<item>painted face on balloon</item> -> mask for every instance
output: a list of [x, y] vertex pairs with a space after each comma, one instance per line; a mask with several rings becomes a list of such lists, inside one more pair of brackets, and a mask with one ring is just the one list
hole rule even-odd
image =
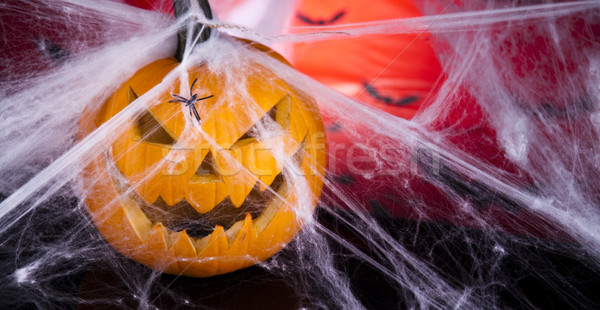
[[[427, 33], [414, 34], [365, 36], [350, 39], [346, 38], [322, 42], [300, 43], [294, 45], [290, 58], [296, 69], [349, 96], [361, 100], [400, 117], [409, 118], [413, 116], [423, 100], [430, 92], [441, 73], [441, 68], [432, 48], [427, 40]], [[422, 16], [411, 1], [381, 0], [369, 1], [311, 0], [301, 0], [298, 5], [296, 14], [291, 26], [323, 26], [415, 17]]]
[[[85, 169], [84, 183], [87, 194], [85, 202], [99, 231], [117, 251], [152, 268], [169, 273], [200, 277], [222, 274], [246, 267], [268, 258], [290, 242], [303, 225], [302, 214], [311, 214], [321, 191], [326, 159], [323, 125], [316, 106], [310, 98], [298, 92], [261, 65], [252, 63], [248, 72], [240, 70], [226, 73], [240, 75], [231, 80], [221, 74], [212, 72], [206, 64], [194, 67], [187, 71], [188, 81], [178, 81], [138, 114], [101, 155]], [[82, 127], [89, 123], [102, 124], [160, 83], [179, 63], [174, 59], [163, 59], [149, 65], [139, 71], [116, 92], [96, 115], [87, 115], [82, 122]], [[187, 94], [195, 79], [192, 93], [198, 97], [212, 97], [193, 103], [201, 122], [188, 114], [191, 108], [174, 101], [172, 94]], [[242, 84], [231, 83], [237, 78]]]

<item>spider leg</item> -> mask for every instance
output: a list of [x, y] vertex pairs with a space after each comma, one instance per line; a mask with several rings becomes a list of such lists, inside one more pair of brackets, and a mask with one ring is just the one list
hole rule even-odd
[[192, 91], [194, 86], [197, 81], [197, 77], [193, 82], [190, 88], [190, 97], [192, 97]]
[[186, 100], [178, 99], [174, 99], [169, 101], [171, 103], [180, 102], [184, 103], [188, 101]]
[[190, 108], [190, 115], [196, 118], [196, 120], [200, 123], [201, 123], [201, 119], [194, 105], [191, 105]]
[[176, 94], [172, 94], [172, 96], [182, 100], [188, 101], [186, 100], [189, 100], [181, 96]]
[[214, 97], [214, 95], [209, 95], [211, 96], [207, 96], [202, 98], [197, 99], [197, 101], [199, 101], [207, 99]]

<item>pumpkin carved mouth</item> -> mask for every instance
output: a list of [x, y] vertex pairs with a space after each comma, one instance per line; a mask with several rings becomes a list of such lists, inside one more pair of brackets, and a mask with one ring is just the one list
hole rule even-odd
[[[266, 226], [271, 220], [283, 203], [282, 197], [287, 197], [289, 193], [289, 187], [283, 173], [279, 173], [272, 182], [265, 190], [261, 189], [260, 181], [257, 181], [253, 188], [244, 201], [242, 205], [236, 207], [228, 196], [211, 210], [203, 214], [198, 212], [187, 200], [183, 199], [174, 205], [170, 206], [160, 197], [152, 204], [148, 204], [134, 191], [124, 175], [110, 158], [110, 151], [106, 151], [105, 156], [108, 172], [116, 189], [129, 200], [134, 201], [139, 210], [135, 210], [137, 214], [142, 214], [155, 226], [159, 224], [170, 230], [171, 235], [185, 231], [188, 236], [196, 241], [209, 237], [215, 230], [219, 226], [223, 228], [230, 241], [238, 235], [245, 221], [249, 220], [262, 224], [255, 228]], [[292, 157], [293, 163], [298, 166], [302, 164], [306, 149], [306, 136]], [[261, 233], [259, 228], [256, 233]]]
[[248, 213], [253, 220], [262, 215], [268, 203], [278, 198], [277, 195], [284, 196], [287, 194], [287, 187], [284, 187], [284, 177], [280, 173], [269, 188], [272, 190], [260, 191], [258, 183], [252, 190], [242, 205], [237, 209], [228, 197], [208, 212], [203, 214], [198, 213], [185, 199], [173, 206], [169, 206], [160, 198], [154, 204], [149, 205], [142, 202], [140, 206], [142, 210], [153, 223], [161, 223], [166, 227], [174, 231], [181, 231], [186, 230], [188, 236], [197, 238], [207, 236], [212, 233], [217, 225], [222, 227], [226, 230], [230, 229], [235, 223], [243, 221]]

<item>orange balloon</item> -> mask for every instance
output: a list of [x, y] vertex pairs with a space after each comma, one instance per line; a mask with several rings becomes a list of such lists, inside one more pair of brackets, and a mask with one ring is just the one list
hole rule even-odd
[[[356, 98], [397, 116], [405, 118], [412, 118], [423, 101], [430, 92], [441, 73], [441, 67], [431, 46], [428, 32], [415, 34], [368, 35], [350, 39], [344, 38], [321, 42], [296, 43], [293, 47], [289, 59], [298, 70], [352, 98]], [[415, 17], [422, 16], [411, 1], [385, 0], [364, 1], [352, 0], [348, 1], [334, 0], [302, 0], [299, 4], [291, 26], [321, 26]]]

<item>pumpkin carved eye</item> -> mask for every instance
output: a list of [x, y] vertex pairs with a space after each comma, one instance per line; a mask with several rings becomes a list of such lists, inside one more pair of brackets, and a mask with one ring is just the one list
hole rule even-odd
[[175, 144], [176, 140], [155, 118], [150, 111], [146, 110], [135, 120], [135, 125], [132, 127], [133, 131], [134, 139], [137, 140], [148, 143], [162, 146], [169, 147]]
[[[241, 137], [236, 141], [235, 145], [242, 146], [252, 142], [256, 142], [256, 138], [260, 132], [273, 132], [272, 130], [268, 130], [270, 126], [274, 123], [278, 124], [284, 132], [290, 129], [290, 118], [291, 100], [289, 94], [281, 100], [266, 113], [262, 116], [260, 120], [256, 123]], [[276, 130], [276, 127], [271, 129]]]
[[[135, 119], [135, 123], [132, 128], [133, 132], [133, 139], [137, 141], [142, 141], [148, 143], [165, 147], [169, 147], [175, 144], [176, 140], [172, 134], [168, 132], [168, 129], [164, 128], [149, 110], [145, 110], [142, 114]], [[128, 98], [129, 103], [133, 102], [139, 97], [131, 87], [129, 87]]]

